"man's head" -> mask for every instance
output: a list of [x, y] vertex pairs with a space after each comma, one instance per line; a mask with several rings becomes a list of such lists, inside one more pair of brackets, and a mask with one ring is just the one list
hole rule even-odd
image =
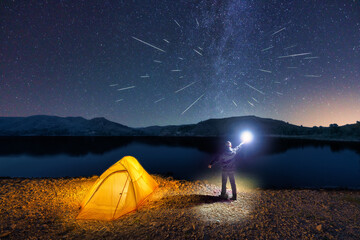
[[227, 141], [226, 144], [227, 147], [232, 147], [232, 145], [230, 141]]

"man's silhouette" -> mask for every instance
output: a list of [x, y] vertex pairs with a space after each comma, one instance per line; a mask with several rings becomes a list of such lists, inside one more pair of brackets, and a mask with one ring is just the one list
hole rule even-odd
[[235, 157], [244, 143], [242, 143], [233, 149], [230, 141], [226, 141], [226, 150], [220, 155], [212, 160], [208, 166], [210, 168], [211, 168], [213, 164], [217, 163], [221, 163], [220, 164], [222, 168], [222, 189], [220, 197], [222, 198], [226, 198], [227, 199], [228, 197], [226, 193], [226, 188], [227, 178], [229, 178], [232, 190], [232, 196], [231, 200], [236, 200], [237, 198], [237, 193], [235, 179], [234, 175], [235, 169], [235, 161], [236, 161]]

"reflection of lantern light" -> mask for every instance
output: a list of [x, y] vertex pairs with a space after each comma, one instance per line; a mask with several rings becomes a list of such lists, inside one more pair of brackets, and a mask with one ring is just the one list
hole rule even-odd
[[252, 141], [253, 140], [253, 136], [251, 132], [250, 131], [246, 131], [242, 133], [241, 136], [241, 141], [244, 143], [248, 143]]

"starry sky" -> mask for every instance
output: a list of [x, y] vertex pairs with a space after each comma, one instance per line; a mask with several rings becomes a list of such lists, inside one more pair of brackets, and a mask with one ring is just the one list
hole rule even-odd
[[240, 0], [186, 0], [140, 1], [40, 0], [36, 1], [4, 0], [0, 2], [0, 116], [25, 116], [36, 115], [81, 116], [87, 118], [101, 117], [133, 127], [195, 123], [206, 119], [248, 115], [278, 119], [304, 126], [327, 126], [331, 123], [346, 124], [360, 121], [360, 1], [354, 0], [323, 1], [313, 0], [282, 1]]

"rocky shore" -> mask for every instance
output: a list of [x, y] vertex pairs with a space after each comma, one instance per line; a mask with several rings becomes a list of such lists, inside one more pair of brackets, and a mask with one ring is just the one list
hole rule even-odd
[[192, 182], [154, 176], [160, 186], [137, 211], [128, 214], [112, 222], [88, 220], [75, 220], [79, 210], [79, 204], [97, 177], [88, 178], [32, 179], [0, 179], [0, 239], [360, 239], [360, 191], [294, 190], [266, 190], [256, 189], [238, 191], [238, 201], [221, 200], [217, 196], [220, 192], [220, 186], [201, 181]]

